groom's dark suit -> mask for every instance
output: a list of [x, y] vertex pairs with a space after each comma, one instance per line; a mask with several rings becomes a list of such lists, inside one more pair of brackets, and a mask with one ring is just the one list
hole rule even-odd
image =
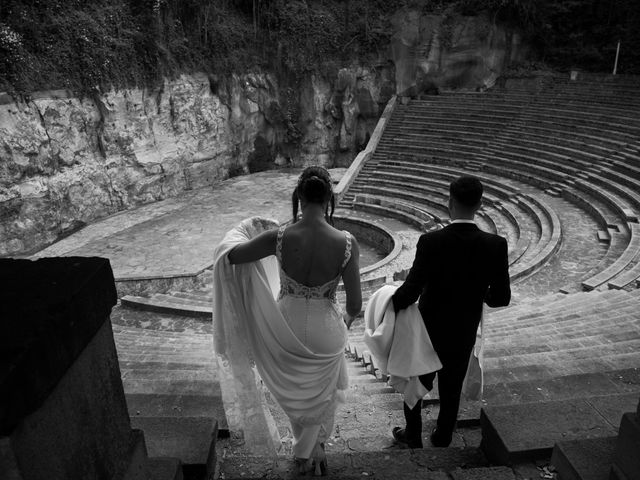
[[[440, 407], [437, 437], [443, 446], [449, 443], [456, 422], [462, 385], [482, 314], [483, 302], [492, 307], [509, 305], [511, 294], [508, 268], [507, 241], [502, 237], [481, 231], [475, 224], [455, 222], [440, 230], [422, 235], [419, 240], [413, 265], [404, 283], [398, 288], [393, 297], [395, 311], [405, 308], [419, 299], [419, 307], [432, 343], [444, 367], [438, 372]], [[405, 404], [406, 432], [408, 439], [421, 444], [421, 425], [420, 402], [412, 412]], [[421, 382], [430, 389], [436, 374], [428, 374], [421, 377]]]

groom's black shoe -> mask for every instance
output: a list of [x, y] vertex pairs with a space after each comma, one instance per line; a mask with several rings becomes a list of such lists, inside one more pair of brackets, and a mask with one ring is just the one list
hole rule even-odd
[[423, 447], [421, 438], [417, 439], [410, 439], [407, 437], [406, 430], [399, 427], [395, 427], [392, 431], [393, 436], [395, 440], [401, 448], [422, 449]]
[[436, 426], [433, 430], [430, 437], [431, 442], [434, 447], [448, 447], [452, 440], [451, 436], [445, 437], [440, 430]]

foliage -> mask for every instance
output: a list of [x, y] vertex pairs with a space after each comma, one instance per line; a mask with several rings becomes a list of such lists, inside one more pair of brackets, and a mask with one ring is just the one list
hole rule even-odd
[[401, 8], [421, 9], [425, 13], [443, 14], [449, 23], [459, 14], [468, 15], [488, 12], [496, 22], [509, 24], [522, 30], [537, 49], [539, 59], [557, 68], [579, 68], [598, 71], [610, 70], [618, 40], [622, 43], [619, 71], [623, 73], [640, 73], [640, 8], [637, 0], [0, 0], [0, 91], [26, 92], [49, 88], [67, 88], [85, 93], [101, 88], [152, 84], [163, 77], [196, 71], [220, 73], [258, 68], [284, 73], [284, 77], [295, 78], [308, 71], [326, 72], [357, 59], [365, 59], [386, 48], [392, 34], [391, 17]]

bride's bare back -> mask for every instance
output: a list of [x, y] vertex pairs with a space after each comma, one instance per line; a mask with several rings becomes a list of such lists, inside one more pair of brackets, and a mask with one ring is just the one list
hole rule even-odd
[[304, 225], [300, 223], [292, 225], [285, 230], [282, 242], [282, 266], [287, 275], [299, 283], [311, 287], [323, 285], [335, 279], [342, 271], [342, 266], [345, 256], [347, 242], [345, 233], [332, 227], [328, 223], [323, 222], [316, 225]]

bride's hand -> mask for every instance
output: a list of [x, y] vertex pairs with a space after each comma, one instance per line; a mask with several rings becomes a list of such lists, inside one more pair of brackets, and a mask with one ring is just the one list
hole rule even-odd
[[352, 316], [345, 312], [343, 314], [343, 320], [348, 330], [349, 328], [350, 330], [351, 325], [356, 318], [355, 316]]

